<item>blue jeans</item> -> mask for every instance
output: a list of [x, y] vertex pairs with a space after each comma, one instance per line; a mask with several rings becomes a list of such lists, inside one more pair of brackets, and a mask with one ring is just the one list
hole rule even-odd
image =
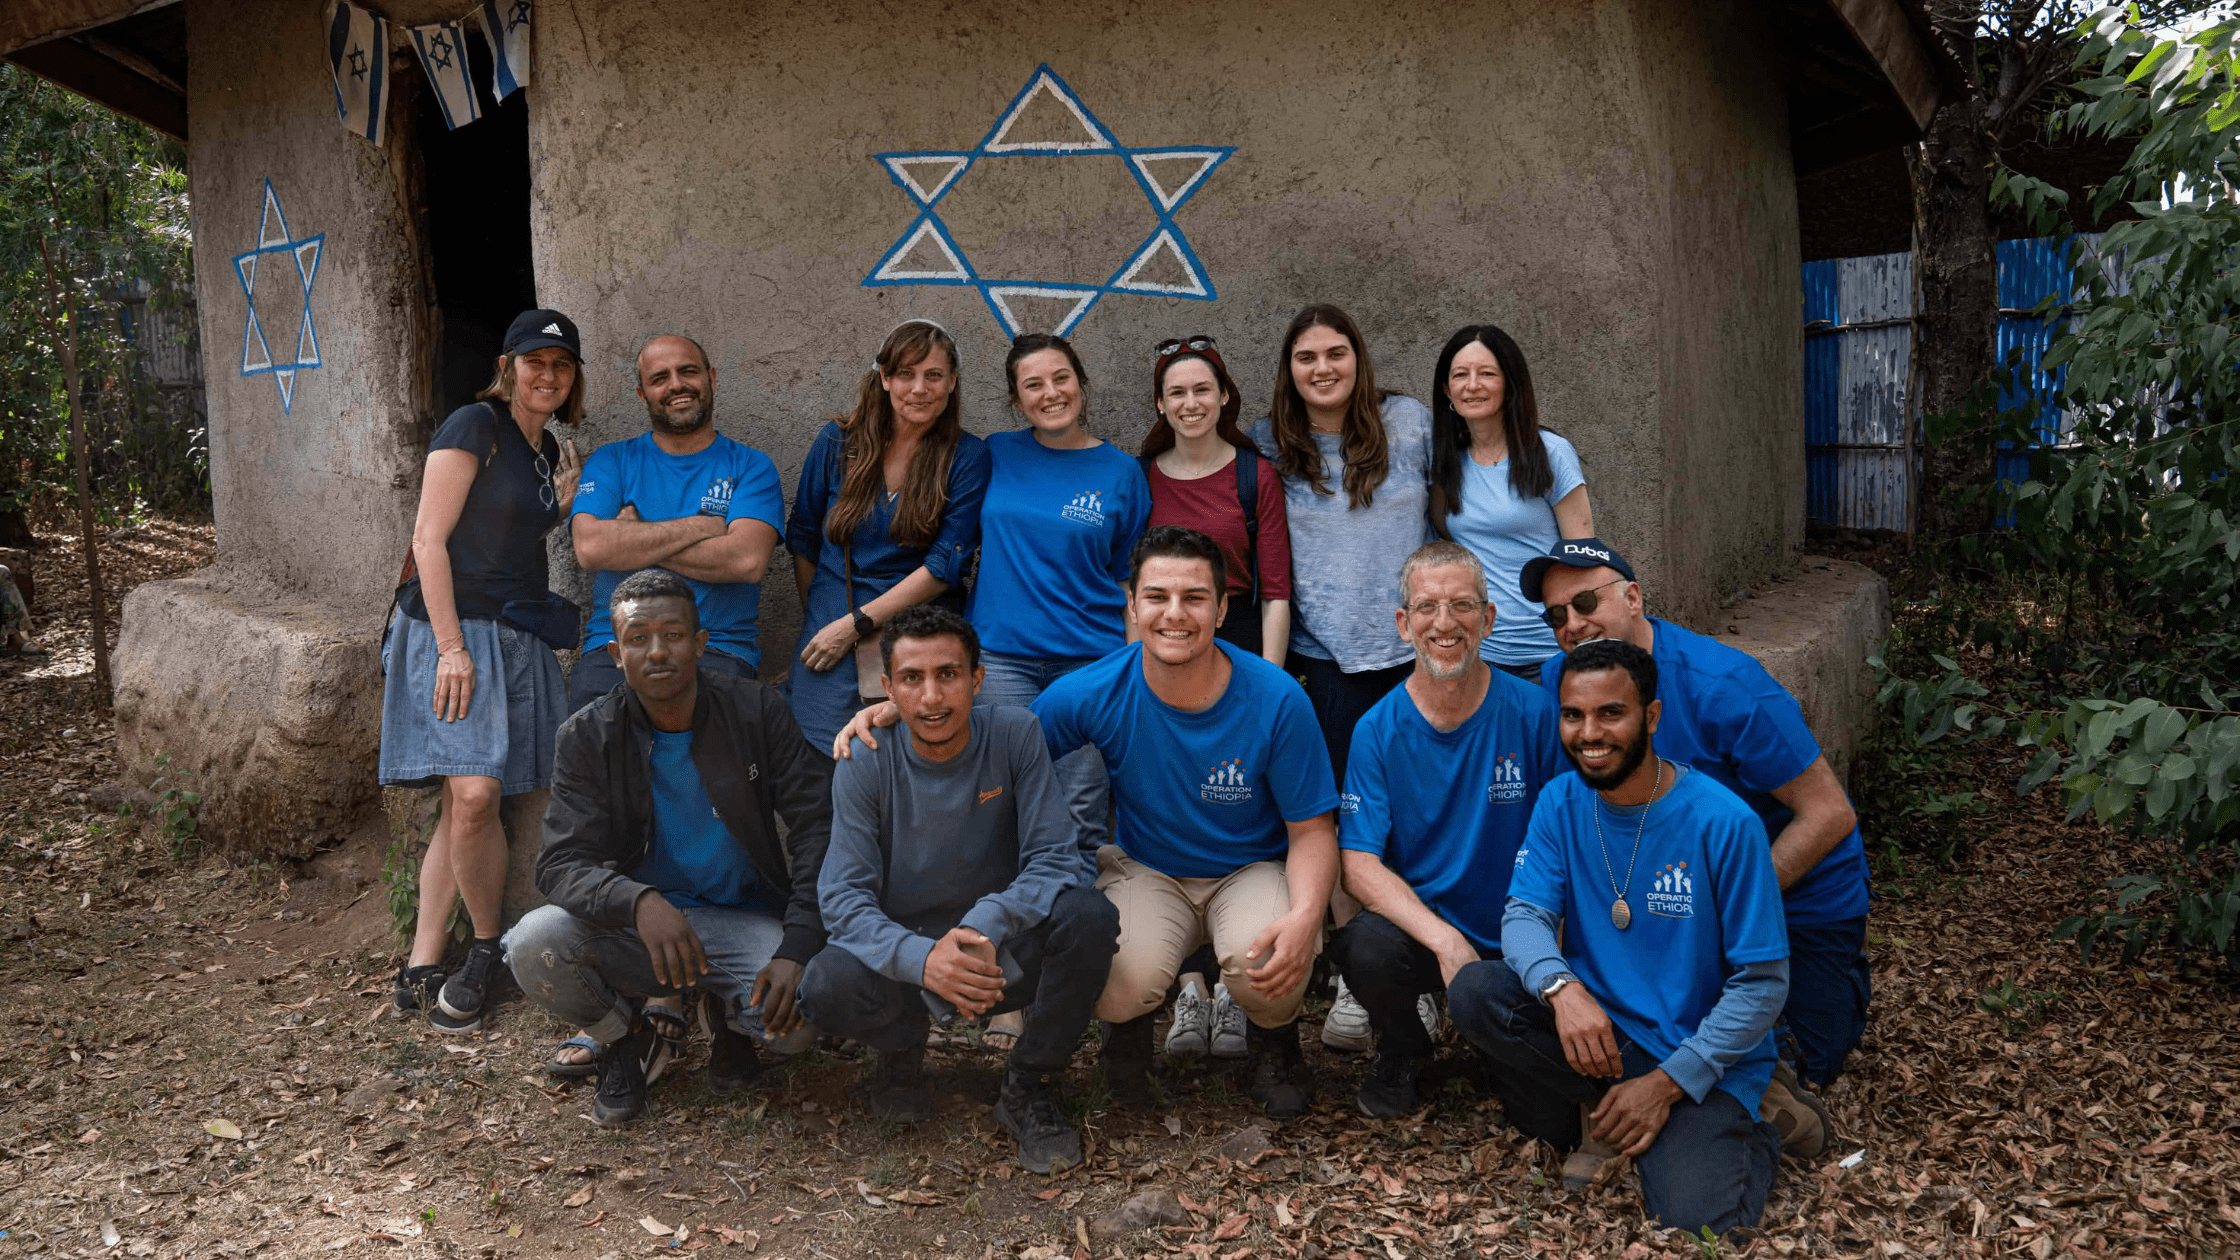
[[[502, 943], [514, 976], [528, 998], [566, 1024], [581, 1028], [602, 1046], [628, 1034], [643, 998], [680, 992], [656, 979], [647, 950], [634, 929], [605, 929], [576, 917], [557, 905], [547, 904], [529, 912], [506, 933]], [[680, 910], [699, 939], [710, 970], [696, 985], [717, 998], [722, 1016], [731, 1028], [761, 1040], [765, 1036], [758, 1013], [747, 1005], [756, 979], [782, 942], [783, 926], [776, 917], [758, 911], [726, 907], [690, 907]]]
[[[1087, 745], [1059, 759], [1053, 766], [1055, 779], [1074, 822], [1081, 851], [1084, 884], [1094, 883], [1097, 850], [1111, 839], [1111, 798], [1109, 780], [1100, 751]], [[1054, 681], [1100, 658], [1032, 658], [983, 651], [981, 661], [986, 674], [976, 702], [984, 704], [1028, 707]]]
[[[568, 710], [571, 715], [625, 682], [624, 674], [602, 644], [581, 653], [570, 675], [568, 689]], [[758, 677], [756, 668], [741, 658], [711, 646], [703, 654], [699, 663], [699, 671], [753, 679]]]
[[1862, 917], [1832, 923], [1788, 926], [1791, 980], [1788, 1000], [1775, 1036], [1784, 1058], [1793, 1062], [1804, 1081], [1824, 1086], [1835, 1080], [1847, 1055], [1863, 1035], [1871, 992], [1871, 976], [1864, 954], [1866, 919]]
[[[1647, 1215], [1663, 1225], [1694, 1232], [1707, 1227], [1717, 1234], [1755, 1225], [1764, 1210], [1780, 1154], [1779, 1134], [1730, 1094], [1714, 1086], [1700, 1104], [1682, 1096], [1647, 1152], [1636, 1158]], [[1448, 1012], [1459, 1033], [1491, 1063], [1496, 1093], [1510, 1122], [1521, 1131], [1568, 1152], [1582, 1142], [1581, 1106], [1598, 1102], [1609, 1083], [1579, 1075], [1568, 1064], [1552, 1011], [1529, 992], [1506, 961], [1472, 963], [1459, 971], [1448, 991]], [[1659, 1063], [1622, 1033], [1617, 1034], [1625, 1080], [1645, 1075]]]

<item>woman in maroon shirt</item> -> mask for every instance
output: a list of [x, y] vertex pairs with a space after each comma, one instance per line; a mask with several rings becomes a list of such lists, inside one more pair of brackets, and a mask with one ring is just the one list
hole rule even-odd
[[1149, 525], [1180, 525], [1207, 535], [1221, 548], [1227, 573], [1228, 610], [1216, 635], [1240, 649], [1258, 654], [1279, 667], [1285, 663], [1290, 629], [1291, 571], [1287, 520], [1280, 477], [1239, 428], [1240, 396], [1211, 337], [1197, 336], [1160, 343], [1155, 352], [1154, 403], [1159, 415], [1140, 447], [1153, 500]]

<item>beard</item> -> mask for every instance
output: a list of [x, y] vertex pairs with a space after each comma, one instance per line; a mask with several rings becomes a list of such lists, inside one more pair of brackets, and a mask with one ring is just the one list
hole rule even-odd
[[1451, 682], [1466, 676], [1474, 658], [1472, 653], [1465, 653], [1462, 659], [1451, 668], [1444, 668], [1435, 662], [1420, 643], [1415, 649], [1417, 662], [1429, 677], [1438, 682]]
[[[712, 422], [712, 395], [703, 391], [698, 395], [697, 405], [692, 411], [681, 416], [675, 415], [666, 407], [667, 397], [660, 406], [649, 404], [648, 408], [651, 424], [658, 431], [674, 436], [685, 436], [697, 432]], [[678, 395], [673, 391], [668, 397], [673, 398]]]
[[1639, 768], [1646, 758], [1649, 747], [1649, 739], [1645, 730], [1621, 750], [1619, 763], [1613, 770], [1602, 772], [1591, 771], [1578, 760], [1575, 748], [1567, 746], [1582, 781], [1595, 791], [1608, 791], [1621, 785]]

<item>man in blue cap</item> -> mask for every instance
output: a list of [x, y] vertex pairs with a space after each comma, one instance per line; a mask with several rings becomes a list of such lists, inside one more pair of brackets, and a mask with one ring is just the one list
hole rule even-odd
[[[1871, 982], [1864, 954], [1868, 867], [1854, 809], [1793, 698], [1753, 656], [1644, 612], [1643, 592], [1624, 556], [1598, 538], [1564, 539], [1547, 555], [1526, 563], [1519, 582], [1523, 596], [1546, 607], [1545, 618], [1566, 653], [1591, 640], [1616, 638], [1651, 652], [1659, 673], [1663, 717], [1655, 738], [1661, 755], [1708, 774], [1746, 801], [1764, 822], [1782, 891], [1790, 951], [1791, 983], [1779, 1033], [1784, 1053], [1805, 1081], [1831, 1083], [1864, 1030]], [[1781, 1128], [1787, 1148], [1809, 1156], [1827, 1141], [1824, 1113], [1802, 1089], [1790, 1089], [1786, 1070], [1768, 1092], [1768, 1119]], [[1543, 665], [1543, 685], [1554, 696], [1564, 660], [1559, 656]]]

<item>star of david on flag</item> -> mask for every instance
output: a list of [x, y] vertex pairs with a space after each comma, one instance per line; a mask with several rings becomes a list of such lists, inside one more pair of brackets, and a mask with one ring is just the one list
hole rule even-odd
[[336, 0], [329, 10], [328, 51], [338, 119], [346, 129], [379, 146], [383, 142], [386, 100], [388, 92], [387, 65], [388, 25], [385, 18], [343, 0]]
[[454, 130], [481, 118], [480, 105], [470, 71], [462, 22], [452, 21], [411, 27], [410, 35], [421, 64], [435, 93], [448, 128]]
[[[257, 247], [233, 257], [233, 265], [247, 301], [241, 376], [272, 374], [286, 414], [291, 412], [296, 372], [323, 366], [313, 316], [311, 297], [323, 247], [324, 234], [300, 239], [291, 234], [271, 183], [266, 180]], [[293, 339], [278, 341], [285, 355], [275, 354], [271, 332]], [[261, 270], [265, 286], [265, 306], [261, 310], [258, 289]]]
[[[1046, 63], [1033, 73], [976, 147], [965, 150], [918, 150], [874, 154], [919, 212], [861, 283], [866, 286], [945, 285], [975, 287], [1009, 336], [1030, 330], [1013, 304], [1025, 298], [1059, 299], [1070, 304], [1050, 332], [1067, 336], [1106, 293], [1141, 293], [1214, 301], [1216, 289], [1173, 217], [1205, 183], [1210, 173], [1236, 151], [1233, 146], [1125, 147]], [[976, 163], [1015, 155], [1060, 156], [1091, 154], [1120, 155], [1156, 217], [1152, 230], [1100, 285], [988, 277], [968, 260], [941, 219], [938, 205]], [[1064, 110], [1065, 134], [1055, 138], [1019, 139], [1011, 134], [1027, 108], [1048, 97]]]
[[531, 74], [532, 5], [529, 0], [511, 0], [500, 13], [500, 0], [481, 0], [476, 13], [493, 53], [493, 96], [501, 101], [530, 82]]

